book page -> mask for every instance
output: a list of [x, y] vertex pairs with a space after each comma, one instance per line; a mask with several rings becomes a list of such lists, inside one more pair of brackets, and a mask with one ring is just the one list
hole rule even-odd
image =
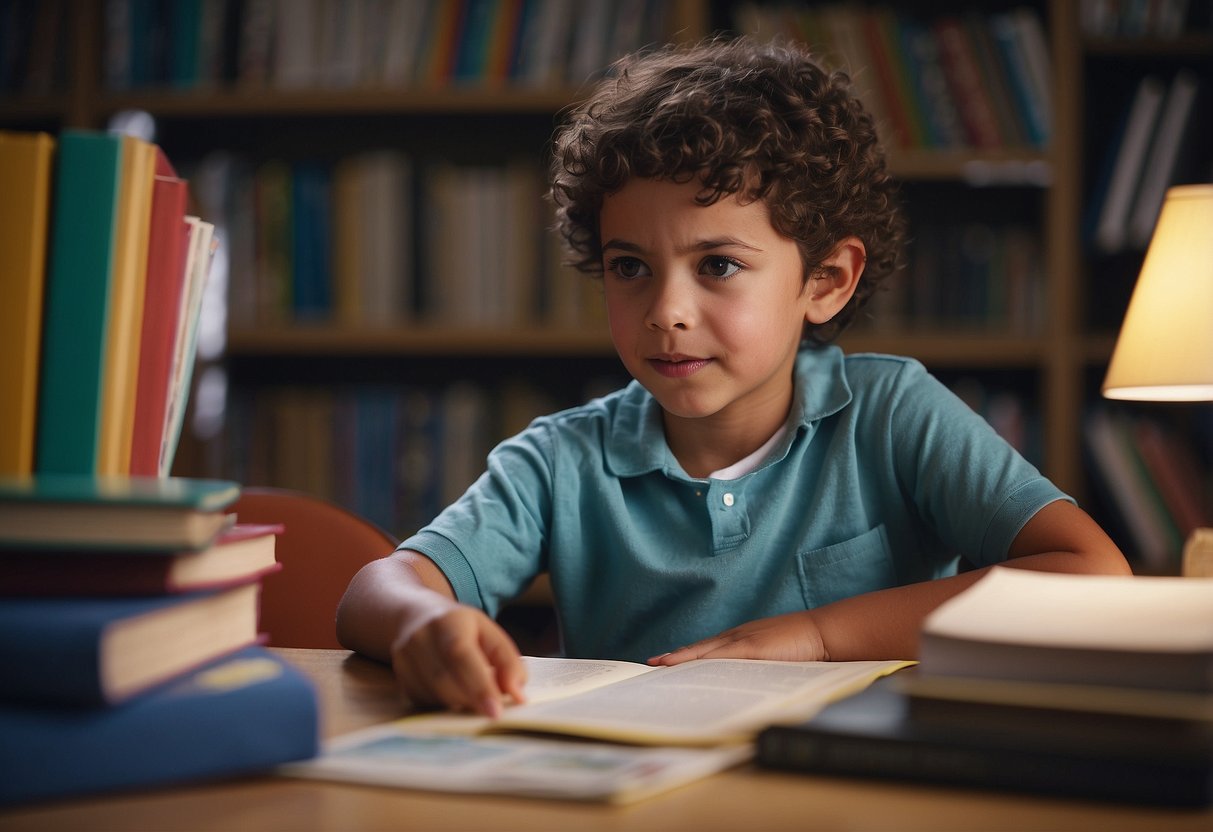
[[512, 707], [489, 730], [538, 730], [648, 744], [702, 745], [746, 741], [770, 721], [807, 717], [840, 696], [857, 691], [879, 677], [909, 664], [905, 662], [784, 662], [722, 659], [694, 661], [671, 667], [664, 667], [575, 696]]
[[741, 763], [753, 755], [750, 745], [708, 749], [636, 747], [587, 741], [549, 740], [518, 736], [468, 736], [428, 733], [405, 720], [365, 729], [335, 740], [315, 759], [280, 767], [279, 772], [290, 776], [449, 792], [512, 794], [524, 796], [629, 803]]
[[524, 692], [528, 703], [536, 703], [576, 695], [615, 682], [653, 671], [653, 667], [631, 662], [608, 660], [576, 659], [524, 656], [528, 677]]

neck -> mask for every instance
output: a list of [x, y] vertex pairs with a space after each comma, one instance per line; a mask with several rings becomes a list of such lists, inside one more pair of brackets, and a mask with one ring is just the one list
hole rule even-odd
[[715, 471], [728, 467], [757, 450], [784, 424], [791, 409], [790, 395], [783, 407], [765, 409], [763, 418], [755, 418], [754, 412], [738, 415], [716, 414], [710, 417], [684, 418], [664, 412], [663, 421], [667, 445], [686, 473], [696, 479], [705, 478]]

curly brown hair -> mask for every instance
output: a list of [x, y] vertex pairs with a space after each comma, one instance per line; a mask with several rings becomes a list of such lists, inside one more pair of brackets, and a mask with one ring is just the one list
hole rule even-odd
[[555, 134], [549, 196], [557, 207], [556, 227], [575, 268], [600, 275], [603, 271], [599, 222], [603, 197], [619, 190], [632, 177], [688, 182], [698, 177], [704, 188], [696, 199], [705, 206], [734, 193], [766, 203], [774, 229], [798, 243], [806, 281], [823, 271], [823, 261], [844, 237], [855, 235], [866, 245], [866, 267], [853, 297], [830, 323], [806, 326], [804, 337], [817, 344], [830, 343], [849, 324], [882, 282], [902, 265], [905, 227], [873, 120], [851, 92], [847, 74], [824, 71], [800, 45], [740, 37], [665, 48], [622, 58], [584, 101], [570, 110]]

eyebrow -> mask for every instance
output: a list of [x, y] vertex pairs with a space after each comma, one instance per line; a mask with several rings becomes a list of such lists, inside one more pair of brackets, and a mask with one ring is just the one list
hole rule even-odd
[[[698, 251], [707, 251], [722, 248], [738, 248], [754, 252], [761, 252], [760, 248], [751, 245], [739, 239], [730, 237], [722, 237], [697, 241], [693, 244], [678, 250], [679, 254]], [[644, 249], [637, 244], [617, 238], [613, 238], [602, 245], [602, 250], [614, 249], [626, 252], [641, 254], [645, 253]]]

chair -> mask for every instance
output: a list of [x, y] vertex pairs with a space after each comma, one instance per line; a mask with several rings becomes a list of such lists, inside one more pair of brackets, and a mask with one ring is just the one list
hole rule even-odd
[[391, 553], [399, 542], [373, 523], [329, 501], [300, 492], [275, 488], [244, 488], [233, 509], [241, 523], [278, 523], [286, 528], [276, 542], [277, 557], [283, 568], [264, 578], [261, 597], [261, 627], [270, 645], [282, 647], [339, 648], [334, 625], [337, 605], [352, 577], [364, 564]]

